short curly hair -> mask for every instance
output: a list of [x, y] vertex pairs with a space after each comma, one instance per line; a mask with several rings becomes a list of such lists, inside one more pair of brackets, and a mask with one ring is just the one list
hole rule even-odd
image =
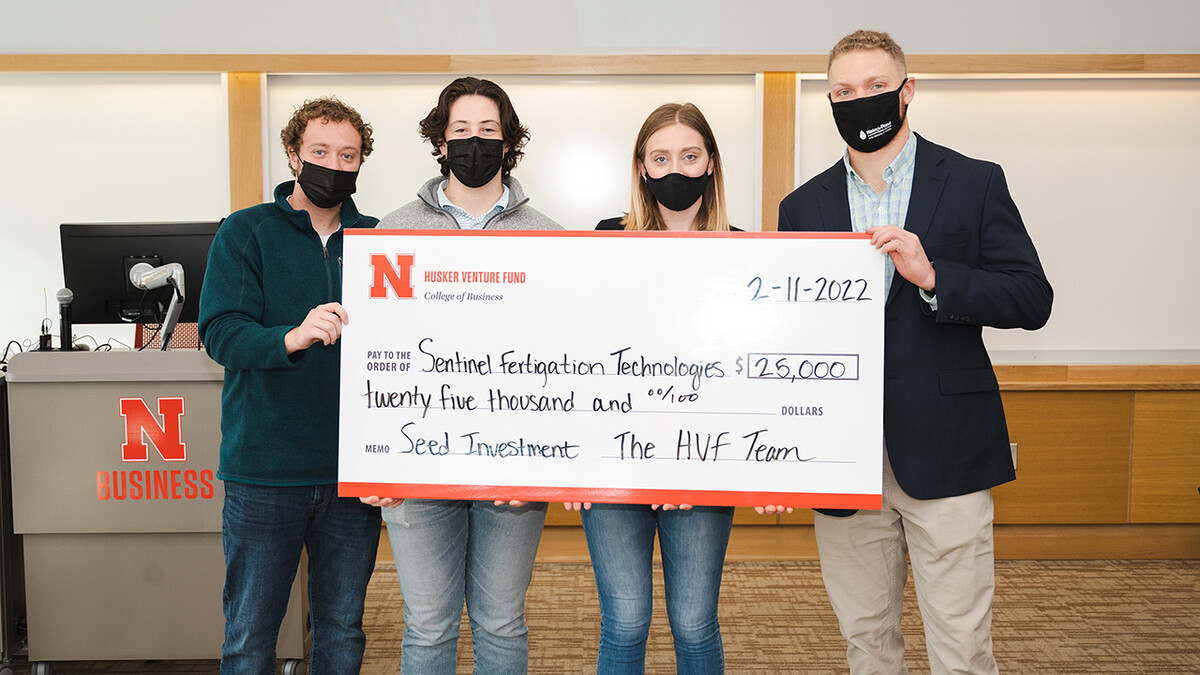
[[888, 33], [860, 29], [842, 38], [830, 51], [827, 66], [827, 71], [837, 57], [852, 51], [868, 51], [878, 49], [888, 54], [900, 68], [902, 74], [907, 74], [906, 58], [903, 51]]
[[461, 77], [453, 81], [442, 90], [436, 105], [419, 124], [420, 135], [433, 146], [432, 154], [437, 157], [443, 176], [449, 176], [449, 165], [441, 154], [440, 145], [446, 141], [445, 133], [450, 120], [450, 107], [459, 97], [471, 95], [483, 96], [495, 102], [499, 110], [502, 139], [509, 149], [504, 157], [501, 169], [502, 175], [507, 177], [523, 156], [523, 148], [530, 137], [529, 129], [522, 125], [507, 94], [500, 86], [489, 80], [472, 77]]
[[[281, 141], [286, 153], [299, 151], [302, 136], [310, 121], [316, 119], [337, 122], [348, 121], [361, 135], [361, 146], [360, 155], [363, 161], [371, 154], [373, 147], [372, 128], [356, 110], [335, 97], [331, 96], [307, 100], [295, 109], [294, 114], [281, 132]], [[293, 176], [297, 174], [297, 169], [292, 169]]]

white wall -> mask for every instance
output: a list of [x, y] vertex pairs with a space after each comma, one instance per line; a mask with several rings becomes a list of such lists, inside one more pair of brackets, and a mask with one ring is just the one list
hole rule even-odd
[[[998, 363], [1200, 362], [1200, 317], [1189, 294], [1200, 280], [1191, 252], [1200, 250], [1200, 228], [1190, 204], [1190, 166], [1200, 154], [1200, 130], [1193, 121], [1200, 104], [1200, 78], [1132, 80], [918, 80], [918, 95], [910, 112], [915, 129], [933, 141], [1001, 163], [1057, 294], [1050, 325], [1037, 332], [987, 330], [987, 340]], [[216, 219], [228, 211], [228, 180], [224, 90], [217, 75], [15, 75], [0, 76], [4, 97], [25, 103], [0, 110], [0, 125], [11, 130], [19, 160], [0, 166], [0, 184], [13, 198], [14, 217], [0, 225], [0, 240], [8, 261], [0, 270], [6, 312], [0, 315], [0, 337], [33, 344], [43, 317], [58, 320], [53, 297], [62, 282], [57, 226], [61, 222]], [[709, 113], [725, 158], [732, 218], [745, 229], [756, 229], [761, 179], [757, 137], [760, 121], [753, 77], [614, 77], [500, 76], [532, 134], [526, 158], [516, 171], [536, 207], [573, 229], [587, 229], [628, 206], [629, 156], [635, 131], [648, 111], [663, 100], [693, 100]], [[267, 191], [288, 176], [276, 135], [296, 103], [316, 95], [335, 93], [360, 109], [376, 128], [376, 150], [363, 169], [358, 200], [365, 212], [382, 215], [412, 199], [416, 189], [437, 167], [416, 132], [416, 122], [428, 111], [448, 76], [271, 76], [266, 82]], [[798, 93], [797, 182], [813, 176], [839, 157], [843, 148], [830, 119], [823, 80], [804, 80]], [[116, 332], [127, 343], [132, 331]], [[109, 333], [93, 327], [101, 341]]]
[[[1014, 2], [990, 5], [944, 1], [833, 4], [774, 1], [553, 2], [540, 0], [360, 0], [336, 5], [307, 0], [279, 3], [220, 0], [199, 4], [128, 0], [28, 3], [0, 0], [0, 54], [75, 53], [824, 53], [838, 36], [863, 25], [890, 30], [909, 53], [1200, 53], [1200, 3], [1193, 0]], [[1052, 323], [1040, 332], [988, 331], [988, 342], [1001, 361], [1120, 362], [1200, 361], [1200, 316], [1189, 293], [1198, 280], [1188, 253], [1200, 248], [1187, 178], [1199, 150], [1200, 79], [1153, 80], [920, 80], [913, 126], [932, 140], [1002, 163], [1057, 293]], [[57, 225], [67, 221], [213, 220], [226, 214], [229, 201], [225, 91], [219, 75], [0, 73], [0, 128], [7, 130], [11, 160], [0, 165], [0, 190], [13, 214], [0, 224], [1, 339], [33, 342], [43, 317], [57, 321], [53, 297], [62, 282]], [[501, 77], [534, 137], [517, 172], [537, 207], [573, 228], [584, 228], [627, 207], [627, 158], [636, 128], [650, 107], [664, 100], [693, 100], [708, 112], [724, 152], [735, 224], [758, 227], [760, 113], [752, 77]], [[287, 177], [277, 145], [278, 129], [293, 105], [314, 94], [336, 93], [361, 109], [377, 129], [378, 149], [363, 169], [360, 200], [365, 211], [381, 215], [407, 201], [436, 167], [414, 129], [449, 76], [274, 76], [267, 78], [264, 128], [267, 187]], [[818, 81], [804, 81], [799, 92], [797, 181], [806, 179], [836, 159], [841, 149]]]
[[[1194, 255], [1200, 248], [1200, 222], [1192, 205], [1193, 164], [1200, 153], [1200, 79], [1172, 80], [918, 80], [916, 97], [909, 111], [912, 128], [926, 138], [972, 156], [993, 160], [1003, 165], [1010, 188], [1055, 291], [1054, 311], [1047, 327], [1035, 332], [987, 329], [986, 338], [994, 359], [1003, 363], [1155, 363], [1200, 361], [1200, 317], [1193, 291], [1200, 285], [1200, 267]], [[805, 181], [837, 160], [844, 149], [831, 119], [825, 80], [803, 81], [798, 98], [798, 181]]]
[[996, 53], [1192, 53], [1200, 51], [1200, 4], [1192, 0], [1017, 0], [991, 3], [954, 0], [811, 2], [792, 0], [403, 0], [351, 0], [334, 4], [320, 0], [168, 2], [160, 0], [56, 0], [52, 2], [0, 0], [5, 29], [0, 40], [0, 53], [313, 53], [326, 54], [491, 53], [496, 54], [629, 53], [825, 54], [837, 38], [858, 28], [886, 29], [912, 54]]
[[[219, 75], [126, 75], [0, 74], [0, 129], [4, 129], [6, 161], [0, 163], [0, 191], [8, 214], [0, 224], [0, 298], [0, 340], [35, 344], [43, 317], [51, 319], [57, 337], [58, 309], [54, 296], [63, 284], [58, 225], [65, 222], [181, 220], [216, 220], [227, 214], [229, 201], [228, 140], [225, 88]], [[111, 335], [130, 344], [133, 328], [88, 330], [101, 342]]]
[[[584, 78], [560, 76], [492, 76], [508, 94], [523, 124], [530, 128], [531, 138], [513, 175], [521, 182], [534, 207], [570, 229], [591, 229], [602, 219], [628, 211], [633, 146], [638, 129], [647, 115], [662, 102], [692, 101], [706, 113], [722, 153], [731, 220], [744, 229], [759, 229], [760, 212], [757, 208], [761, 168], [754, 136], [759, 125], [754, 76], [686, 77], [617, 76]], [[376, 149], [362, 169], [356, 203], [363, 212], [381, 217], [415, 198], [417, 188], [439, 171], [430, 146], [418, 136], [418, 122], [429, 113], [450, 76], [270, 76], [267, 111], [270, 149], [266, 190], [291, 177], [277, 135], [299, 102], [320, 95], [336, 94], [359, 111], [373, 125]]]

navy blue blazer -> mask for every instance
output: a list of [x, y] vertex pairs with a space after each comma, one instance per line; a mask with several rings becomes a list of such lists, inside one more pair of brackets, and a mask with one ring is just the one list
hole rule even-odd
[[[962, 495], [999, 485], [1016, 478], [997, 380], [982, 339], [982, 327], [1038, 329], [1046, 323], [1051, 311], [1052, 289], [1008, 189], [1002, 169], [995, 163], [972, 159], [918, 137], [912, 191], [904, 228], [918, 236], [936, 271], [936, 312], [919, 296], [918, 287], [895, 273], [885, 307], [884, 386], [884, 433], [891, 464], [899, 485], [914, 498], [929, 499]], [[848, 231], [852, 230], [844, 164], [842, 160], [801, 186], [780, 202], [779, 231]]]

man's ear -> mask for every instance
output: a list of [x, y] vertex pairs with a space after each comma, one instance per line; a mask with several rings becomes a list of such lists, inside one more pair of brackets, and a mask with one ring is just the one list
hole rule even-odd
[[916, 87], [915, 79], [909, 76], [902, 89], [901, 96], [902, 101], [906, 106], [910, 104], [915, 95], [915, 85]]

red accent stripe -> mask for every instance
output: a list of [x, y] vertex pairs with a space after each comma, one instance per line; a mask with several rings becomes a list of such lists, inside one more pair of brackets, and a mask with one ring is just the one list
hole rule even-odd
[[708, 491], [601, 488], [568, 488], [532, 486], [438, 485], [430, 484], [340, 482], [339, 495], [345, 497], [364, 497], [368, 496], [468, 500], [487, 500], [496, 499], [530, 501], [644, 504], [679, 504], [729, 506], [757, 506], [776, 505], [807, 508], [863, 509], [876, 510], [881, 508], [881, 496], [876, 494]]
[[868, 240], [871, 236], [865, 233], [843, 232], [698, 232], [650, 231], [538, 230], [437, 230], [373, 229], [354, 228], [343, 231], [345, 236], [465, 236], [591, 238], [599, 237], [706, 238], [755, 238], [778, 239], [859, 239]]

